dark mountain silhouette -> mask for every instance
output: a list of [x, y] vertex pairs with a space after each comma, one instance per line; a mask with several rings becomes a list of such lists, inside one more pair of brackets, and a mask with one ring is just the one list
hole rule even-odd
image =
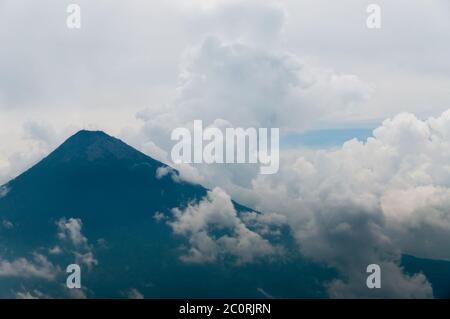
[[[166, 166], [136, 150], [121, 141], [102, 132], [80, 131], [65, 142], [53, 152], [33, 167], [4, 186], [8, 194], [0, 199], [0, 219], [12, 225], [11, 229], [3, 229], [0, 233], [0, 257], [10, 262], [21, 258], [34, 259], [33, 254], [42, 254], [53, 264], [59, 266], [63, 273], [53, 281], [18, 277], [10, 279], [0, 277], [0, 296], [7, 297], [13, 292], [24, 288], [28, 291], [33, 289], [58, 297], [64, 297], [66, 292], [61, 288], [65, 283], [64, 268], [74, 262], [74, 255], [86, 254], [88, 249], [99, 263], [91, 268], [82, 270], [83, 285], [89, 297], [125, 297], [126, 291], [135, 288], [146, 297], [238, 297], [263, 298], [269, 295], [280, 297], [326, 297], [321, 282], [332, 277], [334, 272], [324, 267], [299, 259], [258, 262], [245, 265], [237, 265], [231, 262], [220, 262], [206, 265], [188, 264], [180, 260], [181, 248], [187, 242], [173, 234], [171, 228], [163, 221], [157, 221], [153, 216], [158, 211], [170, 219], [170, 210], [175, 207], [184, 207], [203, 198], [208, 191], [204, 187], [173, 179], [170, 174], [157, 179], [157, 169]], [[76, 218], [82, 221], [82, 232], [89, 241], [83, 252], [77, 252], [74, 247], [66, 248], [65, 253], [49, 254], [49, 248], [59, 245], [56, 224], [63, 219]], [[234, 202], [237, 212], [252, 210]]]

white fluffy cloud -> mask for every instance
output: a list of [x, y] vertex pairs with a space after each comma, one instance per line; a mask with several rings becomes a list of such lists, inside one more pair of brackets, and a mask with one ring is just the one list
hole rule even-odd
[[74, 218], [67, 219], [62, 218], [57, 222], [58, 232], [58, 238], [62, 240], [67, 240], [71, 242], [75, 246], [81, 246], [87, 244], [87, 238], [83, 235], [81, 231], [82, 227], [82, 220]]
[[[257, 48], [237, 42], [233, 43], [224, 42], [218, 38], [212, 37], [205, 40], [200, 47], [192, 50], [189, 55], [181, 74], [179, 91], [174, 112], [186, 123], [200, 118], [207, 123], [212, 123], [217, 119], [224, 119], [236, 126], [277, 127], [300, 130], [315, 121], [336, 112], [342, 112], [369, 97], [371, 92], [371, 87], [352, 75], [338, 74], [332, 71], [312, 67], [301, 62], [297, 57], [287, 53]], [[236, 112], [229, 111], [236, 108]]]
[[243, 201], [261, 210], [283, 212], [287, 217], [296, 235], [303, 254], [317, 260], [325, 261], [339, 269], [347, 278], [350, 288], [341, 281], [330, 286], [333, 296], [340, 292], [349, 296], [353, 294], [363, 296], [361, 278], [361, 269], [371, 263], [380, 263], [393, 276], [395, 285], [382, 290], [386, 296], [408, 297], [420, 295], [429, 296], [429, 288], [424, 278], [420, 276], [411, 278], [402, 274], [399, 261], [402, 252], [425, 258], [450, 259], [448, 244], [450, 240], [450, 154], [449, 150], [450, 140], [450, 110], [438, 117], [421, 120], [411, 114], [405, 113], [383, 122], [366, 141], [350, 140], [336, 150], [302, 151], [285, 152], [282, 157], [280, 173], [274, 176], [258, 176], [252, 181], [253, 188], [242, 197]]
[[[145, 123], [141, 132], [143, 140], [150, 139], [167, 153], [173, 144], [170, 140], [170, 132], [177, 127], [191, 127], [194, 120], [202, 120], [207, 125], [225, 125], [235, 127], [279, 127], [283, 132], [303, 130], [312, 126], [319, 121], [324, 121], [348, 112], [364, 103], [373, 92], [372, 86], [351, 74], [341, 74], [331, 70], [318, 67], [301, 62], [298, 57], [287, 52], [257, 47], [241, 42], [227, 42], [219, 37], [211, 36], [204, 40], [199, 46], [192, 49], [186, 55], [180, 74], [176, 98], [164, 111], [151, 108], [138, 113], [138, 118]], [[158, 156], [165, 152], [158, 151]]]
[[[325, 262], [339, 270], [343, 278], [329, 284], [330, 296], [340, 297], [432, 297], [431, 287], [423, 275], [409, 276], [403, 273], [400, 263], [401, 254], [405, 253], [425, 258], [450, 259], [447, 243], [450, 241], [450, 130], [450, 110], [437, 117], [422, 120], [411, 114], [404, 113], [384, 121], [366, 141], [350, 140], [338, 148], [329, 150], [287, 150], [282, 152], [280, 171], [277, 175], [263, 176], [247, 167], [240, 167], [240, 174], [251, 180], [249, 185], [237, 184], [227, 174], [223, 174], [224, 167], [198, 167], [198, 173], [206, 180], [213, 180], [212, 184], [219, 185], [240, 202], [263, 212], [276, 212], [275, 216], [266, 214], [254, 216], [250, 213], [241, 216], [246, 225], [256, 225], [259, 218], [267, 219], [258, 230], [259, 235], [270, 233], [269, 223], [288, 223], [298, 241], [302, 254], [317, 261]], [[187, 214], [178, 213], [180, 225], [179, 233], [187, 234], [193, 228], [196, 234], [189, 239], [194, 243], [198, 243], [197, 251], [206, 252], [214, 259], [219, 248], [225, 251], [225, 247], [220, 247], [204, 232], [206, 212], [197, 214], [198, 208], [211, 210], [215, 207], [211, 200], [186, 210]], [[381, 264], [384, 278], [390, 278], [380, 291], [369, 291], [365, 285], [366, 266], [373, 263]], [[182, 216], [187, 219], [184, 224]], [[202, 217], [197, 220], [194, 216]]]
[[56, 266], [51, 263], [45, 256], [34, 252], [32, 261], [30, 261], [25, 258], [19, 258], [11, 261], [0, 259], [0, 277], [9, 277], [32, 278], [38, 278], [48, 280], [52, 280], [59, 274], [61, 270]]
[[431, 285], [423, 274], [418, 274], [411, 276], [406, 276], [396, 262], [380, 262], [379, 265], [382, 270], [382, 282], [381, 289], [368, 290], [365, 282], [368, 275], [367, 273], [351, 272], [352, 276], [345, 280], [335, 280], [328, 285], [328, 291], [331, 298], [400, 298], [404, 299], [425, 298], [433, 298], [433, 291]]
[[[263, 47], [240, 41], [228, 41], [218, 36], [210, 36], [186, 53], [180, 72], [176, 98], [162, 110], [157, 108], [148, 108], [137, 113], [137, 118], [144, 123], [141, 128], [129, 133], [130, 140], [138, 147], [166, 163], [173, 165], [167, 155], [174, 144], [170, 139], [172, 130], [178, 127], [192, 128], [194, 120], [202, 120], [205, 126], [212, 126], [222, 129], [228, 127], [253, 127], [280, 128], [282, 134], [291, 131], [301, 131], [311, 127], [321, 121], [326, 121], [344, 114], [362, 106], [373, 93], [373, 87], [355, 75], [336, 72], [329, 69], [302, 62], [301, 58], [289, 52], [268, 47]], [[182, 177], [188, 180], [204, 184], [214, 180], [230, 179], [235, 183], [247, 186], [258, 167], [253, 165], [248, 169], [243, 170], [241, 165], [223, 167], [215, 166], [212, 170], [207, 165], [175, 165]], [[202, 175], [197, 171], [202, 169]]]
[[76, 259], [76, 263], [81, 265], [82, 264], [86, 265], [86, 266], [89, 270], [93, 267], [97, 265], [98, 265], [98, 261], [95, 257], [92, 251], [88, 251], [83, 253], [75, 252], [74, 252]]
[[183, 236], [187, 238], [190, 246], [186, 255], [181, 256], [185, 262], [203, 263], [215, 262], [219, 259], [226, 258], [232, 256], [238, 264], [250, 262], [262, 257], [266, 257], [281, 253], [278, 247], [275, 247], [257, 233], [249, 229], [239, 218], [230, 197], [220, 188], [216, 188], [208, 192], [207, 197], [202, 200], [197, 204], [192, 204], [184, 209], [175, 208], [172, 210], [174, 215], [174, 221], [168, 222], [175, 234]]
[[64, 243], [69, 245], [69, 250], [73, 249], [72, 253], [74, 254], [76, 262], [79, 264], [85, 264], [90, 270], [93, 266], [98, 265], [98, 260], [96, 260], [92, 250], [92, 246], [88, 243], [88, 239], [83, 235], [82, 230], [82, 223], [81, 219], [77, 218], [63, 218], [57, 221], [57, 225], [58, 231], [57, 235], [60, 240]]

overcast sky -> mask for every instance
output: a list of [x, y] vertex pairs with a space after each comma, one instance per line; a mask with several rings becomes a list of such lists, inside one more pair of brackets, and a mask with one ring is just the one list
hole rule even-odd
[[206, 36], [214, 36], [225, 43], [240, 42], [266, 52], [289, 53], [303, 63], [339, 74], [354, 75], [362, 83], [373, 88], [369, 98], [339, 116], [330, 117], [318, 113], [311, 126], [324, 125], [332, 127], [359, 120], [379, 122], [383, 119], [403, 111], [411, 111], [422, 117], [438, 114], [448, 108], [450, 64], [448, 60], [450, 49], [448, 38], [450, 28], [448, 0], [378, 1], [382, 8], [382, 27], [379, 31], [366, 29], [366, 8], [371, 1], [350, 0], [336, 1], [275, 1], [271, 2], [249, 1], [77, 1], [82, 10], [82, 30], [71, 30], [66, 27], [66, 8], [70, 1], [51, 1], [1, 0], [0, 5], [0, 39], [2, 47], [0, 54], [0, 104], [2, 128], [8, 123], [16, 124], [28, 120], [41, 120], [58, 127], [71, 124], [85, 126], [90, 125], [119, 132], [122, 127], [132, 122], [137, 111], [146, 108], [162, 108], [174, 98], [182, 70], [183, 56], [192, 48], [201, 45]]

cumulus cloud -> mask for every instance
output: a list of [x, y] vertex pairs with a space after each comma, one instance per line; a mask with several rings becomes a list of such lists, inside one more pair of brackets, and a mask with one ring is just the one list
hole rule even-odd
[[81, 246], [87, 244], [87, 238], [81, 233], [82, 223], [81, 219], [70, 218], [69, 220], [62, 218], [57, 222], [58, 232], [58, 238], [62, 240], [67, 240], [71, 242], [75, 246]]
[[[373, 136], [364, 141], [355, 139], [347, 141], [339, 148], [328, 150], [284, 150], [281, 154], [280, 173], [269, 176], [262, 176], [248, 168], [241, 168], [241, 174], [252, 180], [248, 187], [237, 183], [220, 170], [198, 168], [199, 173], [207, 180], [212, 180], [241, 202], [267, 214], [244, 213], [240, 216], [245, 226], [263, 235], [278, 230], [269, 226], [288, 224], [297, 240], [302, 254], [307, 257], [327, 264], [339, 270], [342, 277], [328, 284], [330, 296], [337, 297], [391, 297], [404, 298], [433, 296], [430, 285], [422, 274], [411, 276], [404, 273], [400, 263], [401, 255], [405, 253], [420, 257], [438, 259], [450, 259], [447, 244], [450, 240], [449, 214], [450, 200], [450, 147], [450, 110], [439, 116], [422, 120], [410, 113], [403, 113], [385, 121], [373, 131]], [[183, 210], [176, 215], [181, 225], [177, 232], [187, 234], [187, 228], [196, 230], [190, 238], [191, 243], [198, 243], [191, 255], [208, 256], [214, 261], [217, 257], [217, 243], [202, 230], [205, 225], [188, 216], [205, 216], [188, 213], [195, 207], [195, 212], [204, 205], [212, 209], [214, 200], [210, 199], [200, 205], [188, 208], [185, 217], [192, 225], [182, 222]], [[381, 290], [368, 290], [365, 284], [366, 266], [373, 263], [380, 264], [385, 280]], [[219, 178], [211, 179], [213, 171]]]
[[57, 245], [52, 248], [48, 249], [49, 254], [52, 255], [59, 255], [63, 253], [63, 250]]
[[[145, 149], [167, 164], [175, 166], [167, 157], [174, 142], [170, 140], [172, 130], [178, 127], [192, 128], [194, 120], [202, 120], [204, 125], [222, 129], [228, 127], [279, 127], [282, 134], [291, 131], [302, 131], [323, 122], [338, 118], [363, 106], [374, 92], [374, 86], [356, 74], [341, 72], [303, 59], [301, 54], [291, 52], [280, 46], [273, 46], [266, 42], [257, 43], [249, 40], [249, 36], [238, 37], [222, 32], [216, 32], [212, 29], [211, 34], [186, 50], [180, 68], [176, 93], [173, 99], [160, 108], [152, 106], [137, 113], [137, 118], [143, 123], [141, 128], [130, 134], [138, 147]], [[258, 168], [255, 164], [250, 168], [242, 169], [242, 165], [175, 165], [182, 178], [212, 187], [211, 180], [229, 180], [247, 187]], [[286, 16], [278, 5], [271, 4], [262, 8], [255, 3], [250, 3], [253, 9], [257, 8], [250, 18], [252, 22], [260, 15], [274, 17], [273, 37], [281, 37], [281, 31], [286, 22]], [[229, 10], [238, 11], [245, 4], [235, 3], [228, 8], [217, 7], [212, 11]], [[249, 11], [245, 9], [240, 14], [245, 15]], [[254, 33], [250, 30], [246, 35]]]
[[[165, 112], [149, 110], [141, 112], [137, 115], [145, 123], [141, 133], [166, 151], [171, 147], [170, 132], [177, 127], [191, 127], [194, 120], [202, 120], [207, 125], [217, 126], [217, 121], [225, 122], [234, 127], [276, 127], [286, 131], [292, 130], [296, 131], [306, 129], [318, 121], [325, 120], [349, 111], [362, 103], [369, 98], [373, 90], [371, 85], [361, 80], [358, 76], [350, 74], [341, 74], [332, 70], [313, 66], [301, 61], [299, 57], [286, 52], [256, 47], [240, 42], [225, 42], [219, 37], [211, 36], [189, 51], [185, 58], [179, 77], [179, 84], [176, 97], [172, 104], [168, 105]], [[239, 110], [235, 112], [229, 112], [233, 109]]]
[[25, 258], [19, 258], [11, 261], [0, 259], [0, 277], [9, 277], [32, 278], [38, 278], [48, 280], [54, 280], [56, 276], [60, 273], [60, 269], [56, 266], [51, 263], [45, 256], [34, 252], [32, 261], [30, 261]]
[[[56, 222], [58, 230], [57, 237], [64, 243], [69, 244], [67, 248], [70, 251], [74, 254], [77, 263], [86, 265], [89, 270], [94, 266], [98, 265], [98, 261], [95, 257], [93, 251], [93, 247], [88, 243], [88, 239], [83, 235], [82, 230], [83, 223], [82, 223], [81, 219], [75, 218], [62, 218]], [[49, 252], [57, 253], [61, 253], [61, 249], [58, 245]]]
[[[192, 51], [181, 74], [180, 94], [177, 101], [177, 112], [186, 121], [201, 119], [210, 124], [219, 118], [227, 120], [237, 126], [276, 127], [299, 130], [306, 127], [312, 122], [332, 112], [342, 112], [371, 95], [371, 87], [353, 75], [347, 75], [312, 67], [299, 61], [298, 57], [286, 53], [255, 48], [241, 43], [224, 43], [218, 38], [211, 37], [205, 40], [200, 47]], [[229, 112], [230, 108], [238, 108], [240, 112]], [[206, 85], [209, 90], [203, 90]]]
[[185, 53], [179, 76], [179, 82], [174, 99], [162, 109], [152, 107], [137, 113], [137, 117], [143, 123], [141, 128], [136, 130], [133, 135], [137, 145], [149, 145], [148, 140], [152, 141], [150, 151], [158, 156], [164, 155], [163, 162], [176, 168], [181, 178], [213, 188], [216, 181], [249, 187], [252, 179], [258, 170], [258, 165], [241, 165], [173, 164], [167, 155], [175, 143], [170, 138], [172, 130], [179, 127], [192, 128], [194, 120], [202, 120], [205, 126], [223, 129], [229, 127], [241, 127], [280, 128], [282, 135], [290, 131], [301, 131], [312, 127], [322, 121], [327, 121], [336, 116], [340, 117], [344, 114], [362, 106], [373, 93], [373, 86], [354, 74], [339, 72], [304, 61], [301, 57], [285, 50], [264, 46], [259, 46], [242, 40], [236, 41], [226, 40], [220, 35], [211, 35]]
[[254, 212], [246, 212], [239, 215], [244, 224], [250, 228], [255, 230], [258, 234], [266, 236], [277, 236], [281, 235], [281, 231], [283, 227], [287, 225], [287, 220], [286, 216], [281, 214], [275, 213], [267, 213], [263, 214]]
[[410, 276], [404, 274], [402, 269], [394, 262], [381, 262], [379, 265], [382, 270], [382, 279], [381, 289], [374, 289], [369, 291], [365, 283], [368, 273], [360, 273], [360, 275], [356, 272], [352, 274], [350, 278], [346, 280], [335, 280], [328, 285], [328, 291], [331, 298], [400, 298], [404, 299], [421, 298], [433, 298], [433, 291], [431, 286], [426, 277], [421, 273]]
[[[330, 294], [335, 296], [339, 293], [349, 295], [361, 277], [361, 269], [374, 262], [382, 263], [404, 288], [403, 292], [392, 286], [384, 287], [381, 294], [399, 297], [430, 296], [429, 284], [423, 276], [410, 277], [404, 274], [400, 266], [401, 253], [409, 253], [424, 257], [449, 259], [447, 245], [449, 235], [447, 207], [448, 169], [449, 111], [437, 118], [422, 120], [411, 114], [404, 113], [383, 122], [367, 141], [350, 140], [338, 149], [314, 151], [307, 150], [282, 152], [281, 173], [275, 176], [256, 176], [256, 171], [249, 167], [239, 167], [235, 175], [233, 167], [196, 165], [193, 169], [211, 186], [218, 185], [249, 206], [267, 212], [281, 212], [286, 215], [299, 241], [302, 253], [311, 258], [326, 262], [339, 269], [346, 279], [330, 285]], [[218, 119], [231, 125], [246, 126], [279, 126], [286, 130], [302, 130], [315, 121], [327, 121], [338, 113], [345, 114], [369, 98], [374, 88], [353, 75], [340, 74], [303, 63], [294, 55], [241, 43], [226, 42], [216, 37], [210, 37], [189, 53], [181, 73], [178, 97], [165, 114], [147, 114], [142, 134], [155, 137], [162, 147], [169, 145], [168, 134], [160, 133], [183, 122], [187, 128], [193, 119], [202, 119], [208, 123], [216, 123]], [[215, 243], [203, 232], [198, 232], [190, 240], [202, 243], [201, 251], [208, 251], [214, 261]], [[242, 106], [238, 112], [228, 112], [234, 106]], [[334, 231], [340, 236], [334, 239]], [[356, 241], [362, 244], [356, 248]]]
[[308, 150], [286, 151], [282, 153], [280, 174], [272, 176], [255, 176], [250, 191], [241, 199], [260, 210], [282, 212], [287, 218], [297, 238], [301, 252], [307, 257], [326, 262], [340, 270], [345, 278], [329, 286], [331, 295], [336, 296], [340, 293], [346, 296], [376, 296], [365, 291], [363, 279], [366, 265], [377, 262], [384, 267], [386, 278], [391, 278], [392, 284], [378, 291], [386, 296], [407, 297], [430, 296], [429, 285], [423, 275], [411, 277], [403, 274], [400, 264], [401, 253], [406, 253], [425, 258], [450, 259], [447, 244], [450, 240], [449, 213], [450, 196], [449, 143], [450, 110], [437, 117], [422, 120], [411, 114], [404, 113], [387, 120], [373, 131], [373, 136], [364, 141], [354, 139], [346, 142], [339, 148], [331, 150]]
[[[317, 261], [324, 262], [340, 271], [343, 278], [331, 282], [328, 287], [330, 296], [344, 298], [371, 298], [376, 297], [393, 298], [432, 297], [432, 290], [424, 275], [409, 276], [404, 274], [400, 264], [401, 251], [393, 242], [386, 233], [385, 223], [382, 212], [350, 199], [328, 199], [321, 203], [314, 203], [309, 207], [314, 211], [305, 225], [298, 224], [293, 228], [303, 255]], [[374, 263], [380, 265], [382, 273], [382, 282], [381, 289], [368, 289], [366, 285], [366, 279], [368, 275], [365, 271], [367, 266]]]
[[156, 177], [157, 179], [161, 179], [165, 176], [169, 175], [174, 182], [180, 183], [181, 181], [178, 172], [171, 167], [169, 166], [161, 166], [163, 167], [158, 167], [156, 171]]
[[84, 253], [74, 252], [76, 259], [76, 263], [79, 264], [84, 264], [90, 271], [94, 266], [98, 265], [98, 261], [94, 256], [93, 252], [91, 251], [89, 251]]
[[188, 253], [180, 258], [185, 262], [202, 263], [211, 263], [230, 256], [233, 257], [238, 264], [251, 262], [258, 258], [271, 256], [280, 253], [279, 248], [274, 246], [267, 240], [257, 233], [249, 229], [239, 218], [230, 197], [221, 188], [216, 188], [208, 192], [207, 196], [197, 204], [192, 204], [183, 209], [175, 208], [172, 211], [174, 215], [174, 220], [169, 223], [175, 234], [187, 237], [189, 244]]

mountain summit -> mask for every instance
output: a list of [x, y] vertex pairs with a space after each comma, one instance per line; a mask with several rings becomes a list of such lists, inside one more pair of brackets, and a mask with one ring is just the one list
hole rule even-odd
[[[86, 231], [92, 231], [92, 234], [108, 230], [107, 224], [114, 228], [139, 223], [144, 219], [151, 220], [152, 214], [158, 211], [167, 211], [174, 207], [198, 200], [206, 195], [206, 189], [201, 186], [174, 180], [170, 174], [157, 178], [157, 170], [168, 166], [151, 158], [119, 140], [100, 131], [88, 131], [82, 130], [68, 139], [52, 153], [34, 166], [7, 184], [8, 194], [0, 200], [0, 215], [9, 220], [19, 219], [21, 228], [32, 236], [35, 243], [44, 243], [50, 239], [50, 229], [57, 218], [74, 216], [86, 222]], [[171, 174], [178, 174], [173, 169]]]
[[78, 160], [83, 160], [92, 161], [118, 159], [118, 160], [125, 159], [140, 161], [148, 159], [144, 154], [136, 150], [120, 140], [111, 136], [110, 136], [102, 131], [95, 131], [81, 130], [68, 139], [58, 148], [51, 154], [50, 158], [53, 160], [67, 161]]

